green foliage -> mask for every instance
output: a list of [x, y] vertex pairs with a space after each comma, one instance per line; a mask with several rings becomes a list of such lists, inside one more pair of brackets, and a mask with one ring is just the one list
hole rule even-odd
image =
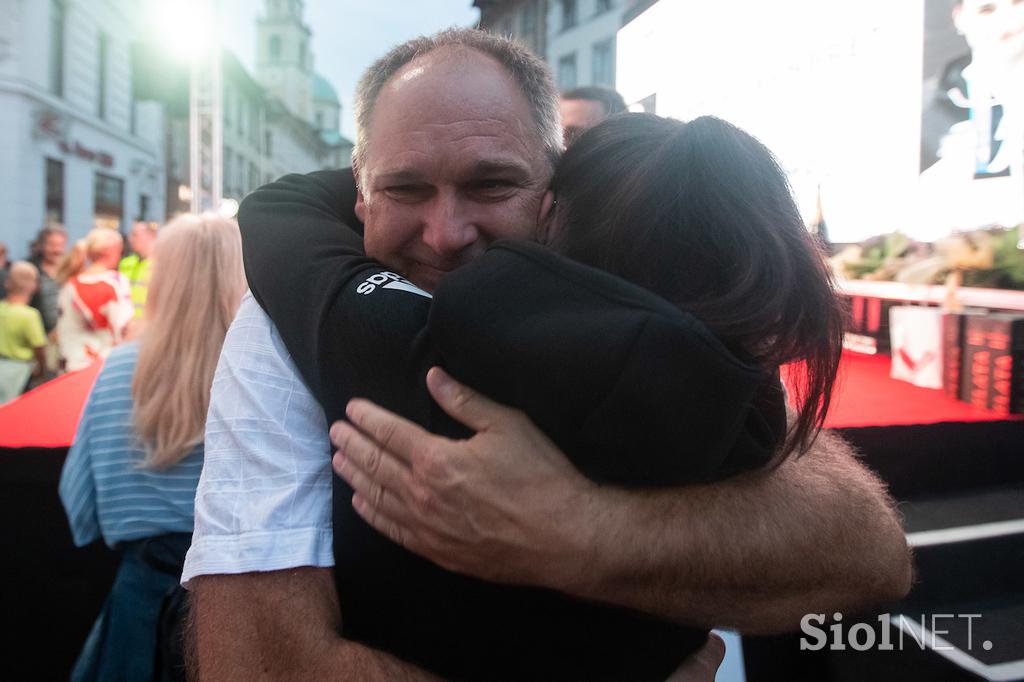
[[1021, 233], [1019, 228], [1005, 230], [991, 230], [990, 234], [994, 248], [993, 268], [989, 269], [964, 271], [964, 286], [1024, 290], [1024, 250], [1017, 248]]

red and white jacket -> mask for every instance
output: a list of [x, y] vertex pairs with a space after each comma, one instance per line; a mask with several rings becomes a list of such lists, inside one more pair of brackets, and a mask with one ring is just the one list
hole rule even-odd
[[121, 342], [126, 328], [134, 314], [129, 281], [124, 275], [114, 270], [108, 270], [101, 273], [85, 274], [73, 277], [62, 288], [58, 299], [59, 317], [57, 325], [58, 345], [67, 371], [73, 371], [87, 366], [97, 359], [105, 357], [115, 345]]

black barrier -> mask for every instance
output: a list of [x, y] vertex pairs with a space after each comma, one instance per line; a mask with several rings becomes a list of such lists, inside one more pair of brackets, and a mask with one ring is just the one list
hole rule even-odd
[[[1003, 421], [847, 428], [840, 431], [860, 452], [866, 465], [886, 481], [906, 518], [906, 527], [912, 537], [923, 532], [1013, 520], [1024, 516], [1024, 457], [1020, 457], [1024, 435], [1024, 421]], [[1002, 535], [975, 539], [933, 539], [914, 549], [916, 574], [913, 589], [906, 599], [866, 615], [843, 614], [841, 631], [848, 634], [857, 623], [865, 623], [880, 640], [883, 627], [877, 618], [887, 613], [891, 623], [925, 623], [943, 634], [948, 645], [961, 647], [982, 665], [996, 665], [1024, 658], [1024, 532], [1010, 532]], [[800, 650], [804, 632], [772, 637], [743, 637], [744, 658], [748, 682], [784, 680], [795, 682], [889, 680], [908, 682], [953, 682], [987, 679], [927, 647], [923, 651], [909, 633], [894, 625], [885, 628], [895, 647], [889, 652], [874, 646], [865, 651], [832, 649], [834, 614], [825, 614], [825, 621], [815, 626], [829, 633], [829, 643], [819, 650]], [[979, 646], [988, 638], [991, 650]], [[919, 633], [928, 645], [929, 635]]]
[[4, 614], [8, 625], [2, 640], [7, 651], [0, 666], [5, 679], [59, 680], [68, 678], [71, 668], [111, 586], [118, 563], [118, 555], [99, 542], [84, 548], [75, 548], [58, 494], [60, 470], [67, 452], [66, 448], [0, 448], [0, 514], [4, 527], [0, 537]]

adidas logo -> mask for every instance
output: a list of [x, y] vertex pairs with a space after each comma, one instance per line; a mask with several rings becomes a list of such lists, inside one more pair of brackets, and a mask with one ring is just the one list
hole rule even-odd
[[357, 288], [357, 293], [363, 295], [367, 295], [380, 288], [404, 291], [422, 296], [428, 298], [432, 298], [431, 294], [421, 289], [402, 277], [392, 272], [382, 272], [373, 275], [364, 280]]

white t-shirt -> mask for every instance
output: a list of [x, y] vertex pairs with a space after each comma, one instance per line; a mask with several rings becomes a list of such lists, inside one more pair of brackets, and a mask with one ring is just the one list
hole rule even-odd
[[332, 541], [331, 448], [324, 411], [304, 385], [275, 327], [251, 294], [247, 293], [227, 334], [214, 379], [205, 435], [205, 460], [196, 495], [195, 530], [182, 575], [183, 585], [197, 575], [274, 571], [302, 566], [333, 567]]

